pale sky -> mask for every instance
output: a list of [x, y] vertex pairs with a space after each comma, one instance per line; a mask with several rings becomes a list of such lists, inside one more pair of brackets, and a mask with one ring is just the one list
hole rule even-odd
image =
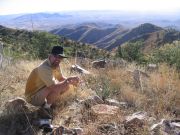
[[127, 11], [154, 12], [174, 12], [178, 10], [180, 11], [180, 0], [0, 0], [0, 15], [12, 14], [23, 13], [47, 12], [65, 11], [82, 10], [113, 10]]

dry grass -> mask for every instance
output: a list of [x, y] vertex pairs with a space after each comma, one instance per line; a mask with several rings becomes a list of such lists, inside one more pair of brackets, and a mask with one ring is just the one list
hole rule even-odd
[[10, 99], [14, 98], [18, 96], [19, 96], [23, 97], [26, 81], [29, 74], [32, 68], [40, 62], [38, 61], [33, 62], [27, 61], [19, 61], [14, 64], [12, 64], [6, 67], [7, 68], [0, 69], [0, 100], [1, 98], [0, 102], [1, 108], [3, 104]]
[[179, 75], [175, 69], [171, 68], [164, 64], [160, 65], [160, 66], [158, 71], [152, 73], [148, 73], [150, 77], [148, 80], [141, 80], [144, 87], [142, 92], [133, 85], [133, 81], [132, 74], [129, 74], [128, 69], [124, 70], [125, 69], [119, 69], [111, 70], [107, 72], [108, 75], [111, 79], [111, 83], [112, 87], [116, 87], [118, 89], [119, 87], [119, 90], [118, 99], [126, 101], [130, 104], [140, 109], [142, 109], [148, 111], [148, 112], [157, 116], [166, 116], [170, 114], [172, 115], [175, 108], [179, 108], [180, 102], [180, 90], [180, 80]]
[[[114, 98], [120, 101], [127, 102], [130, 108], [121, 111], [116, 117], [109, 119], [95, 119], [91, 114], [88, 109], [80, 112], [82, 115], [81, 121], [81, 125], [85, 130], [85, 134], [90, 135], [100, 135], [99, 129], [97, 127], [104, 123], [116, 123], [119, 127], [118, 129], [124, 130], [121, 126], [124, 119], [124, 116], [138, 110], [143, 110], [148, 112], [152, 116], [158, 119], [164, 118], [171, 119], [179, 116], [175, 116], [174, 112], [176, 108], [180, 108], [180, 80], [179, 75], [174, 68], [171, 68], [166, 65], [160, 65], [159, 70], [148, 74], [150, 77], [147, 79], [142, 79], [143, 91], [135, 87], [132, 73], [130, 72], [138, 67], [132, 64], [125, 68], [115, 68], [98, 70], [89, 68], [92, 75], [88, 76], [82, 76], [75, 73], [69, 73], [70, 65], [64, 62], [62, 65], [62, 69], [65, 76], [74, 75], [78, 75], [84, 81], [79, 87], [76, 94], [74, 96], [79, 99], [84, 99], [91, 95], [94, 95], [96, 91], [105, 98], [109, 97]], [[10, 66], [0, 70], [0, 110], [4, 109], [3, 108], [3, 104], [8, 100], [14, 98], [18, 96], [23, 97], [26, 81], [29, 74], [33, 68], [42, 61], [19, 61], [14, 64]], [[57, 115], [54, 123], [58, 125], [61, 124], [62, 117], [67, 117], [76, 115], [72, 109], [70, 109], [66, 106], [62, 106], [56, 110]], [[140, 133], [147, 134], [147, 128], [144, 128]], [[70, 63], [73, 63], [73, 60], [70, 60]]]

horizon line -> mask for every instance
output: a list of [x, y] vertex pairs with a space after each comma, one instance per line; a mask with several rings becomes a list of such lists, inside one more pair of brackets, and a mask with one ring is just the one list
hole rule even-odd
[[94, 10], [70, 10], [54, 11], [44, 11], [30, 12], [26, 12], [14, 13], [0, 14], [0, 16], [16, 15], [31, 14], [46, 13], [51, 13], [49, 14], [57, 13], [61, 13], [76, 12], [119, 12], [131, 14], [137, 14], [135, 13], [142, 14], [172, 14], [179, 13], [180, 11], [180, 10], [174, 10], [170, 12], [170, 11], [157, 12], [155, 11], [134, 11], [130, 10], [132, 11], [120, 10], [115, 9], [115, 10], [110, 9], [104, 10], [96, 10], [92, 9]]

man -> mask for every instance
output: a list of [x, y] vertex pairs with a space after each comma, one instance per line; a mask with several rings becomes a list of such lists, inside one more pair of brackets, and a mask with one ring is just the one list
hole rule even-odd
[[51, 107], [51, 105], [55, 103], [60, 95], [67, 91], [70, 87], [68, 86], [71, 85], [77, 86], [79, 82], [79, 78], [77, 77], [71, 76], [73, 77], [66, 78], [62, 75], [61, 70], [59, 65], [64, 58], [68, 58], [64, 55], [63, 51], [63, 47], [59, 46], [54, 46], [51, 52], [51, 53], [47, 59], [37, 67], [34, 69], [33, 69], [28, 78], [26, 86], [25, 93], [26, 100], [30, 103], [35, 106], [42, 106], [47, 109]]

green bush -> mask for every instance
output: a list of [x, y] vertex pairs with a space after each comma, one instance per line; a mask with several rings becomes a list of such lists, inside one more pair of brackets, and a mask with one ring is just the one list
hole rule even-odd
[[166, 44], [153, 52], [152, 54], [151, 61], [156, 62], [154, 63], [159, 63], [163, 62], [167, 63], [171, 66], [175, 66], [179, 71], [180, 67], [180, 42], [175, 42], [171, 44]]
[[131, 62], [133, 61], [137, 61], [138, 63], [142, 63], [146, 62], [146, 60], [142, 51], [141, 50], [141, 49], [143, 45], [143, 41], [138, 41], [136, 42], [128, 42], [121, 46], [119, 46], [116, 54], [116, 57], [120, 57]]

